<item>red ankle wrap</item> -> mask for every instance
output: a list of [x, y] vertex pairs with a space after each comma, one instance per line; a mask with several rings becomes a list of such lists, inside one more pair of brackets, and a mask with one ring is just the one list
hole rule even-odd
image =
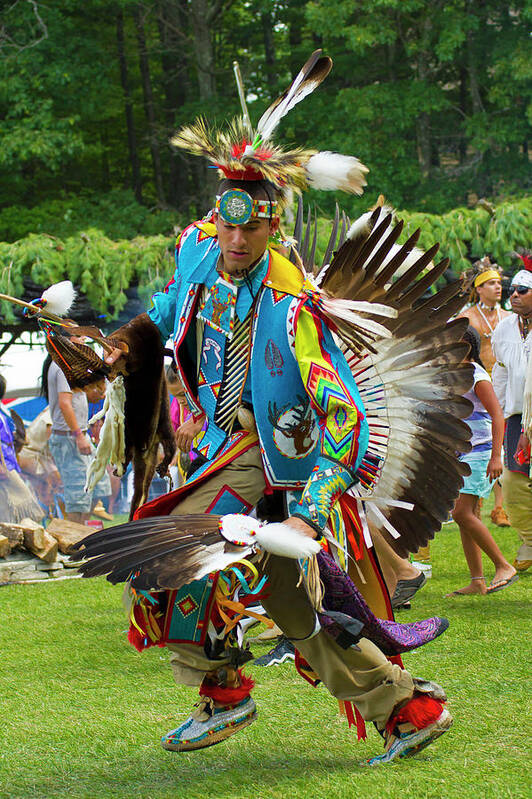
[[204, 679], [199, 690], [200, 695], [212, 698], [216, 702], [226, 705], [231, 705], [239, 703], [249, 695], [254, 686], [254, 681], [250, 678], [246, 677], [239, 669], [238, 672], [241, 683], [238, 687], [230, 688], [211, 684]]
[[387, 722], [386, 729], [389, 734], [392, 734], [396, 726], [401, 724], [410, 723], [418, 729], [423, 729], [436, 721], [442, 713], [443, 702], [425, 694], [418, 694], [411, 698], [405, 706], [394, 716]]

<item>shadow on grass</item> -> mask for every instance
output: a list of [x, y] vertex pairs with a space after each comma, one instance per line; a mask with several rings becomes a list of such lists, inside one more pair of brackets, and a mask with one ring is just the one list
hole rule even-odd
[[[414, 759], [376, 769], [360, 764], [365, 753], [353, 743], [353, 754], [349, 756], [334, 751], [299, 753], [289, 752], [289, 740], [284, 754], [253, 747], [242, 738], [230, 748], [223, 746], [194, 753], [170, 754], [151, 746], [140, 746], [132, 760], [131, 751], [116, 753], [104, 771], [100, 760], [98, 770], [92, 771], [69, 763], [68, 772], [51, 776], [37, 775], [3, 787], [9, 791], [5, 796], [25, 798], [65, 796], [74, 799], [81, 797], [141, 797], [147, 799], [178, 797], [182, 799], [196, 799], [212, 796], [222, 799], [252, 796], [262, 799], [280, 797], [305, 797], [321, 795], [320, 786], [332, 796], [351, 797], [367, 796], [359, 792], [366, 782], [375, 788], [383, 781], [378, 796], [389, 796], [383, 789], [385, 784], [400, 781], [405, 789], [410, 782], [412, 773], [408, 764], [414, 764], [424, 772], [433, 759], [432, 750], [420, 754]], [[374, 753], [380, 750], [376, 739]]]

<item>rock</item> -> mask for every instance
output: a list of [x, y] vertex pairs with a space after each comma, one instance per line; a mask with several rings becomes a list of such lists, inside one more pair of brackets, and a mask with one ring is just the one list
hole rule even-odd
[[73, 578], [71, 577], [81, 576], [77, 570], [70, 569], [65, 573], [64, 569], [60, 571], [58, 570], [48, 572], [50, 577], [55, 580]]
[[63, 571], [64, 567], [62, 562], [56, 560], [56, 561], [50, 563], [41, 561], [35, 564], [36, 571], [47, 571], [52, 572]]
[[35, 569], [28, 569], [24, 570], [20, 570], [12, 572], [9, 582], [14, 583], [18, 583], [32, 581], [45, 580], [49, 579], [48, 572], [38, 571]]
[[18, 551], [13, 552], [8, 556], [4, 559], [9, 563], [14, 562], [22, 562], [26, 561], [35, 562], [35, 556], [25, 551], [20, 551], [16, 550]]
[[21, 571], [31, 570], [35, 570], [35, 566], [38, 562], [33, 556], [27, 559], [15, 560], [6, 561], [5, 564], [9, 569], [13, 573]]
[[11, 572], [8, 566], [4, 564], [0, 565], [0, 584], [4, 584], [10, 582], [10, 580]]

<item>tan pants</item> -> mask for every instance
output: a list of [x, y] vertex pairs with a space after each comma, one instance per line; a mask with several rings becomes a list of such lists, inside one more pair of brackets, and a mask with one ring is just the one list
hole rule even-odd
[[502, 482], [504, 505], [512, 525], [517, 531], [522, 542], [516, 556], [517, 561], [532, 560], [532, 488], [530, 488], [531, 479], [525, 475], [517, 472], [513, 472], [505, 468], [503, 472]]
[[[270, 588], [270, 596], [261, 602], [268, 614], [294, 644], [332, 694], [339, 699], [353, 701], [364, 718], [383, 728], [396, 705], [413, 695], [413, 680], [408, 672], [391, 663], [371, 641], [362, 638], [358, 644], [359, 650], [353, 648], [343, 649], [323, 630], [315, 634], [316, 615], [305, 588], [297, 585], [300, 576], [296, 561], [271, 555], [264, 566]], [[171, 512], [177, 514], [203, 512], [224, 485], [228, 485], [248, 503], [254, 505], [262, 495], [265, 486], [258, 447], [256, 446], [201, 485]], [[168, 646], [171, 651], [170, 659], [176, 682], [199, 686], [206, 671], [214, 670], [227, 661], [223, 659], [209, 660], [200, 647], [186, 644]]]

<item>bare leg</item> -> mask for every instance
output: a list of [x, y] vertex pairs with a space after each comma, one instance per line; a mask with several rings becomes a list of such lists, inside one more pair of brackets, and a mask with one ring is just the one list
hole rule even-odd
[[[459, 526], [466, 558], [472, 579], [470, 585], [459, 591], [461, 593], [478, 593], [482, 594], [486, 592], [485, 585], [481, 579], [473, 579], [482, 577], [482, 568], [480, 554], [480, 550], [485, 553], [495, 566], [494, 580], [507, 580], [515, 574], [515, 570], [505, 558], [484, 523], [477, 518], [474, 513], [477, 500], [477, 497], [469, 494], [460, 494], [453, 511], [453, 519]], [[470, 545], [476, 544], [476, 549]]]
[[476, 543], [467, 533], [460, 529], [462, 544], [465, 556], [471, 576], [471, 584], [464, 589], [460, 589], [460, 593], [474, 593], [485, 594], [486, 590], [485, 579], [483, 575], [482, 551]]

